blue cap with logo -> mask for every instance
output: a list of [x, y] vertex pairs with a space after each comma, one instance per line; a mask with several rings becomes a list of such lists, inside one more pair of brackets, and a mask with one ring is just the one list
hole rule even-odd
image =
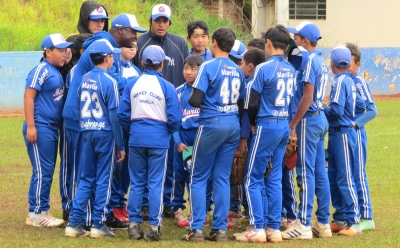
[[245, 54], [246, 49], [245, 45], [239, 40], [235, 40], [234, 46], [232, 48], [229, 54], [236, 58], [241, 60], [243, 57], [244, 52]]
[[151, 14], [150, 16], [153, 21], [159, 17], [165, 17], [169, 20], [172, 20], [172, 13], [170, 7], [164, 4], [156, 4], [152, 9]]
[[351, 64], [351, 54], [350, 50], [346, 47], [342, 45], [339, 45], [332, 50], [330, 54], [330, 58], [333, 63], [336, 67], [344, 68], [348, 68]]
[[57, 33], [55, 34], [51, 34], [45, 37], [43, 41], [42, 40], [41, 48], [44, 50], [52, 48], [59, 48], [61, 49], [66, 48], [75, 47], [75, 43], [71, 42], [67, 42], [63, 36], [61, 34]]
[[106, 10], [101, 6], [99, 6], [96, 8], [90, 13], [89, 18], [93, 20], [104, 19], [109, 19], [108, 15], [107, 17], [107, 13]]
[[322, 38], [320, 34], [320, 30], [319, 29], [314, 23], [308, 21], [304, 21], [297, 26], [298, 27], [286, 27], [287, 30], [291, 33], [300, 35], [309, 40], [313, 42], [317, 42], [318, 40]]
[[114, 48], [108, 40], [104, 39], [100, 39], [95, 41], [89, 46], [89, 53], [92, 54], [100, 54], [104, 56], [109, 55], [107, 54], [121, 53], [121, 49], [118, 48]]
[[146, 31], [146, 29], [139, 26], [138, 22], [135, 16], [131, 14], [121, 13], [123, 14], [117, 15], [112, 21], [112, 25], [111, 23], [112, 28], [130, 28], [138, 32], [142, 33]]
[[160, 46], [155, 45], [151, 45], [147, 47], [146, 47], [143, 52], [143, 57], [142, 57], [144, 64], [150, 64], [148, 60], [150, 60], [153, 65], [161, 63], [164, 60], [169, 60], [171, 59], [167, 56], [165, 54], [163, 50]]

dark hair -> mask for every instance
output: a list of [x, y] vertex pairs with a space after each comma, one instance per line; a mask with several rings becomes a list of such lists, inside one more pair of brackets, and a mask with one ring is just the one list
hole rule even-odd
[[252, 63], [255, 67], [260, 64], [266, 61], [266, 56], [265, 51], [258, 48], [250, 48], [252, 49], [248, 49], [243, 55], [243, 59], [241, 60], [245, 61], [246, 64]]
[[[317, 42], [312, 42], [314, 41], [308, 40], [310, 41], [310, 45], [313, 47], [316, 47], [317, 46]], [[301, 40], [304, 39], [308, 39], [303, 36], [299, 34], [294, 34], [299, 36]]]
[[149, 64], [144, 63], [144, 68], [152, 70], [158, 70], [160, 68], [161, 64], [162, 63], [155, 64], [154, 65], [150, 59], [147, 59], [147, 63]]
[[105, 57], [107, 57], [102, 54], [98, 53], [91, 53], [90, 56], [92, 62], [96, 65], [98, 65], [104, 63]]
[[83, 43], [89, 38], [93, 36], [93, 34], [89, 33], [84, 33], [77, 35], [77, 36], [74, 41], [75, 45], [76, 46], [72, 49], [73, 51], [73, 60], [77, 62], [81, 56], [80, 51], [83, 47]]
[[[46, 50], [48, 49], [52, 51], [56, 48], [52, 47], [51, 48], [47, 48], [43, 53], [43, 58], [46, 58]], [[41, 59], [41, 61], [42, 61], [42, 60]]]
[[281, 49], [284, 51], [287, 49], [291, 38], [289, 33], [286, 28], [282, 25], [278, 25], [275, 27], [269, 28], [266, 33], [265, 35], [265, 39], [269, 39], [272, 43], [273, 47], [276, 49]]
[[265, 39], [261, 38], [254, 38], [256, 39], [252, 39], [248, 44], [248, 46], [254, 47], [262, 50], [265, 50]]
[[356, 64], [357, 63], [361, 61], [361, 52], [359, 48], [356, 44], [352, 43], [348, 43], [350, 42], [346, 43], [346, 47], [350, 50], [352, 56], [354, 56], [354, 60]]
[[196, 54], [192, 54], [190, 55], [184, 60], [184, 64], [188, 64], [190, 66], [200, 66], [204, 61], [204, 59], [199, 55]]
[[222, 51], [229, 53], [234, 45], [236, 38], [236, 36], [234, 32], [230, 29], [226, 27], [220, 27], [222, 28], [218, 28], [213, 34], [212, 37], [212, 41], [214, 40], [216, 41], [219, 48]]
[[187, 27], [188, 38], [190, 38], [194, 32], [195, 29], [201, 29], [203, 30], [205, 35], [209, 35], [209, 29], [207, 25], [204, 21], [198, 20], [197, 21], [193, 21], [188, 24]]

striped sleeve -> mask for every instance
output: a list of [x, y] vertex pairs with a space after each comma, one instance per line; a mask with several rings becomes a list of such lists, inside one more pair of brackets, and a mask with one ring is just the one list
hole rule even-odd
[[49, 68], [47, 67], [47, 63], [43, 62], [36, 67], [32, 70], [30, 72], [26, 80], [26, 88], [33, 88], [39, 91], [41, 90], [41, 87], [50, 74]]

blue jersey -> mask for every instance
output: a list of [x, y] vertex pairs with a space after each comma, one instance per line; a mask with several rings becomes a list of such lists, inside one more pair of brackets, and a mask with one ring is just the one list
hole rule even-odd
[[357, 73], [352, 76], [352, 77], [357, 93], [356, 105], [355, 114], [355, 119], [356, 119], [362, 115], [363, 115], [366, 109], [369, 105], [374, 104], [374, 100], [371, 93], [368, 85], [364, 78], [359, 75]]
[[123, 78], [138, 77], [141, 75], [140, 69], [136, 66], [131, 63], [132, 62], [127, 62], [121, 61], [121, 65], [122, 75]]
[[355, 119], [354, 114], [356, 94], [356, 90], [353, 81], [350, 76], [350, 72], [343, 72], [336, 75], [332, 84], [329, 102], [329, 106], [335, 103], [344, 108], [344, 114], [340, 117], [336, 119], [333, 119], [328, 116], [327, 117], [330, 127], [351, 126]]
[[[211, 54], [210, 50], [207, 48], [206, 48], [204, 53], [203, 54], [199, 54], [199, 56], [200, 56], [205, 60], [203, 61], [208, 61], [214, 59]], [[193, 49], [190, 49], [189, 51], [189, 55], [194, 54], [193, 51]]]
[[28, 75], [25, 88], [33, 88], [38, 91], [37, 95], [34, 100], [34, 118], [35, 122], [40, 122], [48, 124], [60, 124], [62, 119], [63, 98], [64, 90], [64, 84], [63, 79], [57, 68], [51, 64], [46, 59], [42, 59], [44, 60], [37, 66], [32, 69]]
[[[272, 56], [265, 62], [257, 66], [255, 70], [254, 80], [249, 84], [247, 92], [247, 99], [250, 97], [251, 89], [255, 90], [261, 94], [259, 104], [259, 110], [257, 115], [257, 119], [264, 118], [288, 118], [288, 106], [290, 102], [290, 97], [288, 93], [293, 87], [294, 77], [295, 71], [292, 65], [288, 62], [284, 56], [276, 55], [277, 56]], [[246, 101], [246, 106], [249, 104]]]
[[121, 103], [118, 109], [118, 114], [119, 120], [124, 130], [130, 130], [129, 146], [137, 147], [158, 148], [169, 148], [171, 134], [179, 130], [181, 124], [182, 112], [174, 86], [163, 78], [161, 73], [157, 71], [145, 69], [144, 74], [130, 82], [125, 88], [121, 99]]
[[111, 110], [118, 107], [119, 101], [118, 87], [116, 81], [108, 74], [106, 70], [99, 68], [95, 68], [84, 76], [78, 89], [78, 96], [80, 100], [80, 120], [81, 131], [91, 131], [95, 130], [102, 131], [112, 131], [109, 115], [109, 110]]
[[186, 81], [186, 83], [180, 86], [176, 89], [182, 110], [182, 125], [181, 123], [182, 128], [187, 129], [197, 128], [199, 125], [198, 119], [200, 111], [200, 108], [196, 108], [192, 106], [188, 103], [188, 100], [192, 92], [192, 86], [190, 86]]
[[302, 79], [303, 83], [307, 82], [313, 85], [314, 89], [313, 100], [308, 110], [308, 111], [313, 112], [323, 110], [323, 105], [322, 103], [325, 95], [325, 91], [328, 79], [328, 69], [323, 58], [321, 56], [321, 52], [313, 50], [314, 51], [309, 51], [309, 61], [303, 73], [303, 77]]
[[201, 111], [199, 117], [201, 119], [224, 115], [237, 115], [238, 111], [237, 100], [245, 98], [245, 82], [242, 70], [229, 58], [217, 58], [212, 60], [205, 62], [199, 67], [196, 79], [193, 85], [193, 88], [197, 88], [205, 93], [204, 98], [200, 106]]

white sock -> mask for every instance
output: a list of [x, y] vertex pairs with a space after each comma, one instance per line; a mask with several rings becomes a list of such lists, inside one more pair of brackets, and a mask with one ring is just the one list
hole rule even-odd
[[41, 213], [34, 213], [34, 217], [37, 219], [41, 218]]
[[31, 218], [35, 218], [35, 213], [33, 212], [29, 212], [29, 217]]

